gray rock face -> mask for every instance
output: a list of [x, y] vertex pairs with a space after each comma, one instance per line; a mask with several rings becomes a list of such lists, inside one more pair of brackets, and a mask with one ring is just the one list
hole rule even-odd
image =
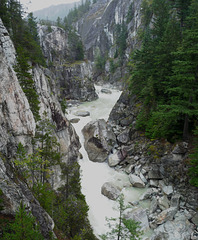
[[[56, 128], [54, 133], [60, 145], [60, 150], [62, 154], [64, 161], [67, 162], [71, 159], [77, 159], [78, 155], [78, 150], [80, 147], [78, 136], [76, 134], [74, 129], [70, 123], [66, 118], [61, 109], [58, 99], [57, 87], [53, 79], [50, 79], [51, 84], [49, 84], [49, 79], [46, 75], [45, 69], [37, 67], [33, 68], [33, 77], [39, 97], [40, 103], [40, 115], [43, 116], [43, 113], [46, 112], [49, 119], [55, 124]], [[60, 171], [59, 166], [57, 166], [57, 169], [53, 169], [56, 173], [54, 177], [54, 187], [57, 188], [61, 185]]]
[[[122, 1], [114, 0], [98, 0], [96, 4], [94, 4], [88, 13], [78, 22], [76, 26], [82, 38], [86, 51], [87, 51], [88, 59], [94, 60], [95, 51], [99, 48], [103, 56], [107, 52], [109, 53], [109, 57], [113, 58], [115, 51], [114, 44], [116, 40], [114, 26], [117, 24], [122, 24], [125, 19], [126, 23], [126, 18], [131, 1], [129, 0]], [[127, 53], [129, 53], [131, 48], [133, 48], [134, 44], [130, 39], [136, 35], [138, 28], [140, 24], [140, 15], [141, 1], [137, 0], [133, 1], [135, 12], [131, 13], [133, 15], [130, 23], [128, 23], [129, 38], [127, 39], [128, 47]], [[119, 70], [115, 75], [121, 74]], [[109, 68], [107, 66], [107, 71]]]
[[51, 32], [49, 32], [48, 27], [39, 25], [39, 33], [41, 45], [42, 49], [47, 60], [47, 64], [51, 71], [50, 73], [51, 77], [58, 80], [57, 84], [60, 90], [60, 93], [62, 98], [79, 100], [84, 101], [89, 101], [97, 99], [97, 94], [96, 94], [92, 79], [92, 66], [91, 62], [87, 61], [77, 61], [73, 63], [69, 63], [67, 59], [72, 55], [72, 51], [70, 49], [68, 39], [68, 33], [62, 29], [58, 27], [54, 26], [51, 27]]
[[121, 191], [120, 190], [119, 188], [112, 183], [111, 182], [107, 182], [105, 183], [104, 183], [101, 189], [101, 193], [105, 196], [112, 200], [116, 200], [119, 196]]
[[16, 63], [16, 52], [13, 44], [10, 38], [9, 34], [7, 30], [4, 26], [1, 19], [0, 20], [0, 45], [1, 51], [4, 55], [5, 58], [8, 63], [12, 66]]
[[157, 239], [164, 240], [189, 240], [191, 239], [191, 235], [193, 231], [193, 227], [183, 213], [178, 213], [173, 221], [168, 221], [165, 223], [161, 225], [155, 230], [154, 231], [155, 235], [152, 238], [152, 240], [159, 240]]
[[[0, 117], [0, 150], [3, 154], [7, 156], [12, 154], [20, 141], [26, 145], [30, 145], [31, 139], [35, 132], [35, 127], [36, 127], [32, 112], [31, 113], [30, 107], [25, 95], [20, 86], [18, 80], [10, 62], [10, 56], [15, 55], [15, 50], [12, 54], [13, 44], [10, 50], [2, 48], [5, 46], [0, 43]], [[4, 35], [5, 29], [0, 21], [0, 29], [3, 33], [0, 32], [0, 36]], [[11, 44], [11, 40], [6, 37], [7, 41], [3, 38], [4, 44], [5, 40]], [[0, 40], [1, 43], [1, 37]], [[8, 44], [5, 45], [8, 46]]]
[[82, 132], [84, 136], [85, 140], [85, 141], [84, 145], [87, 152], [90, 160], [96, 162], [104, 162], [107, 158], [111, 149], [116, 142], [116, 139], [114, 134], [110, 126], [108, 126], [104, 119], [98, 119], [100, 120], [93, 121], [89, 123], [83, 128]]
[[[13, 174], [11, 166], [14, 168], [13, 161], [19, 143], [22, 143], [28, 152], [28, 153], [32, 153], [32, 138], [35, 133], [36, 124], [27, 99], [19, 84], [16, 74], [13, 69], [13, 65], [15, 62], [15, 50], [7, 32], [0, 20], [0, 117], [0, 180], [0, 188], [3, 192], [3, 196], [6, 201], [4, 213], [14, 215], [19, 206], [21, 201], [26, 205], [28, 209], [38, 221], [44, 237], [49, 239], [49, 235], [53, 230], [54, 224], [51, 218], [44, 210], [24, 183], [23, 183]], [[40, 111], [41, 117], [44, 112], [46, 112], [49, 119], [54, 123], [56, 128], [54, 134], [60, 144], [60, 148], [64, 161], [76, 160], [79, 154], [80, 145], [76, 134], [73, 128], [62, 112], [58, 101], [56, 85], [52, 80], [50, 86], [49, 81], [49, 76], [45, 74], [50, 72], [45, 69], [34, 66], [32, 73], [38, 95], [39, 95], [40, 105]], [[53, 169], [54, 173], [54, 188], [58, 187], [60, 184], [60, 166], [57, 166]]]

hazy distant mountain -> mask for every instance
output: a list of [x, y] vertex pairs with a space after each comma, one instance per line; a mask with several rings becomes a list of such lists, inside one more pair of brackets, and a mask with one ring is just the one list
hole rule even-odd
[[79, 2], [78, 1], [74, 3], [63, 4], [57, 5], [53, 5], [47, 8], [46, 8], [33, 12], [34, 16], [37, 17], [38, 21], [40, 19], [56, 21], [58, 17], [63, 18], [69, 13], [69, 10], [73, 8], [76, 3], [77, 6]]

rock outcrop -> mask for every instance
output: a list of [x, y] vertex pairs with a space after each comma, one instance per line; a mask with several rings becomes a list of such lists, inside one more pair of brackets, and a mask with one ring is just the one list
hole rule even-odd
[[101, 53], [104, 56], [108, 51], [108, 57], [113, 58], [115, 51], [114, 45], [116, 41], [116, 35], [115, 28], [116, 24], [121, 24], [125, 21], [129, 10], [129, 6], [132, 4], [134, 10], [130, 13], [131, 17], [130, 22], [128, 19], [127, 27], [129, 36], [127, 40], [128, 44], [128, 48], [126, 52], [129, 53], [131, 52], [131, 48], [136, 44], [133, 37], [137, 35], [138, 27], [140, 26], [141, 20], [140, 10], [142, 1], [136, 0], [133, 1], [129, 0], [122, 1], [116, 0], [99, 0], [94, 4], [93, 4], [89, 12], [81, 19], [77, 22], [76, 27], [82, 38], [82, 40], [86, 50], [88, 59], [93, 61], [96, 49], [100, 49]]
[[[81, 36], [87, 54], [87, 58], [92, 61], [94, 61], [98, 53], [104, 58], [108, 55], [103, 74], [95, 72], [94, 77], [95, 81], [100, 82], [108, 82], [119, 87], [125, 85], [122, 81], [128, 71], [125, 64], [128, 59], [132, 49], [136, 48], [139, 44], [137, 37], [138, 29], [141, 23], [141, 6], [142, 0], [127, 0], [123, 1], [115, 0], [97, 0], [97, 2], [91, 6], [91, 8], [86, 15], [83, 16], [76, 24], [76, 28]], [[124, 23], [127, 30], [128, 36], [126, 40], [126, 47], [123, 58], [123, 64], [119, 63], [119, 59], [113, 58], [116, 56], [118, 47], [116, 47], [117, 41], [117, 37], [116, 27], [120, 26]], [[111, 66], [111, 60], [113, 60], [113, 65], [117, 67], [112, 71]]]
[[[18, 179], [16, 174], [15, 167], [13, 160], [17, 150], [18, 144], [21, 142], [29, 154], [33, 151], [32, 138], [35, 134], [36, 124], [27, 99], [20, 85], [13, 67], [15, 63], [15, 50], [11, 40], [7, 31], [0, 20], [0, 117], [0, 187], [5, 204], [4, 209], [2, 214], [14, 215], [19, 206], [21, 201], [25, 204], [27, 208], [39, 222], [43, 235], [46, 239], [50, 239], [50, 234], [53, 230], [54, 224], [51, 218], [40, 205], [31, 192], [25, 183]], [[60, 150], [62, 155], [63, 161], [67, 162], [76, 160], [79, 154], [78, 149], [79, 151], [80, 146], [78, 138], [71, 124], [65, 117], [58, 101], [56, 85], [53, 78], [51, 78], [51, 84], [48, 82], [49, 78], [46, 73], [47, 69], [34, 66], [32, 72], [33, 77], [40, 102], [40, 112], [41, 118], [44, 112], [46, 112], [47, 116], [55, 125], [54, 134], [60, 144]], [[60, 166], [54, 168], [54, 188], [58, 187], [60, 183]]]
[[[124, 170], [129, 175], [132, 185], [136, 182], [138, 187], [148, 187], [147, 191], [140, 197], [140, 201], [146, 200], [150, 200], [151, 204], [147, 215], [150, 228], [154, 230], [151, 240], [155, 240], [160, 239], [164, 240], [175, 239], [197, 239], [198, 235], [197, 228], [197, 223], [193, 223], [193, 218], [196, 218], [198, 203], [198, 193], [197, 188], [190, 185], [188, 177], [188, 168], [186, 164], [186, 160], [188, 156], [188, 144], [184, 142], [181, 142], [174, 145], [166, 141], [154, 140], [147, 139], [144, 134], [136, 130], [135, 126], [137, 115], [141, 107], [141, 103], [136, 100], [135, 96], [131, 96], [125, 91], [124, 91], [117, 103], [113, 108], [108, 121], [112, 127], [117, 139], [118, 145], [114, 151], [120, 151], [124, 157], [121, 161], [117, 161], [117, 165], [113, 165], [115, 168]], [[123, 135], [128, 137], [127, 141], [123, 141], [126, 137], [119, 137]]]
[[85, 140], [84, 146], [88, 154], [90, 160], [96, 162], [104, 162], [107, 158], [116, 141], [115, 135], [112, 131], [110, 126], [106, 123], [104, 119], [98, 119], [100, 120], [92, 121], [85, 126], [82, 131], [84, 136]]
[[45, 57], [47, 62], [48, 67], [52, 72], [48, 71], [49, 77], [55, 79], [58, 86], [59, 92], [61, 98], [78, 100], [85, 101], [89, 101], [97, 99], [97, 95], [95, 91], [94, 84], [92, 78], [92, 63], [89, 61], [81, 61], [71, 62], [70, 57], [73, 53], [70, 47], [68, 37], [68, 33], [61, 28], [54, 26], [51, 27], [50, 32], [48, 27], [44, 25], [39, 25], [39, 34], [41, 46]]

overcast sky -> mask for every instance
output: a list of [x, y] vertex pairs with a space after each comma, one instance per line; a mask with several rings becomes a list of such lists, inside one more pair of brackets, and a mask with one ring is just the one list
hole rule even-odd
[[26, 11], [31, 12], [42, 9], [48, 7], [52, 5], [56, 5], [65, 3], [69, 3], [81, 1], [79, 0], [20, 0], [21, 4], [24, 6]]

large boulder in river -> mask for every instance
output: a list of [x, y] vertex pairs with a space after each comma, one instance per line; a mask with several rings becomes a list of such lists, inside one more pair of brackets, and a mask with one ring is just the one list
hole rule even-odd
[[141, 178], [133, 174], [130, 174], [129, 177], [129, 179], [133, 187], [142, 188], [144, 188], [145, 187], [145, 183], [140, 179]]
[[119, 188], [112, 183], [111, 182], [107, 182], [105, 183], [104, 183], [101, 189], [101, 193], [105, 196], [112, 200], [116, 200], [119, 196], [121, 191], [120, 190]]
[[106, 122], [103, 118], [98, 120], [92, 121], [87, 124], [82, 130], [85, 140], [84, 146], [90, 160], [96, 162], [104, 162], [107, 158], [112, 148], [115, 144], [116, 142], [116, 138], [111, 128]]

